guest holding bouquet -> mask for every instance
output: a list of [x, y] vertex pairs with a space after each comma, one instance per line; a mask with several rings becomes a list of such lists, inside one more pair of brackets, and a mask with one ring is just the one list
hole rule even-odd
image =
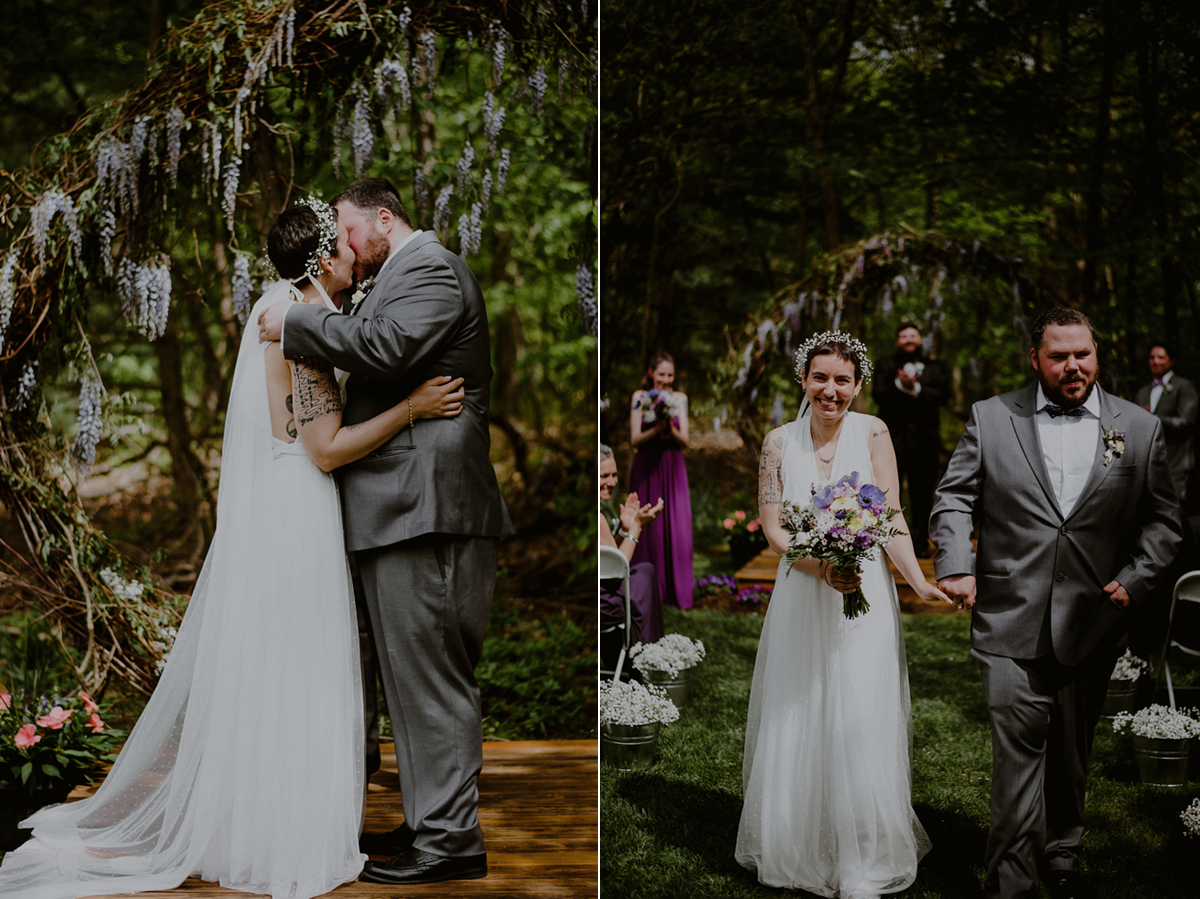
[[743, 774], [744, 802], [734, 856], [765, 885], [806, 890], [824, 897], [874, 897], [907, 889], [931, 844], [911, 805], [911, 707], [896, 588], [879, 550], [883, 548], [922, 599], [947, 599], [923, 578], [897, 498], [899, 492], [896, 459], [886, 425], [877, 418], [848, 411], [871, 372], [867, 348], [844, 332], [823, 333], [804, 343], [796, 353], [796, 375], [805, 392], [798, 419], [767, 434], [760, 462], [759, 507], [764, 530], [772, 547], [782, 555], [758, 650], [747, 721]]
[[692, 517], [687, 477], [682, 451], [689, 444], [686, 394], [673, 390], [675, 367], [672, 356], [662, 353], [653, 358], [648, 371], [650, 389], [633, 393], [631, 408], [631, 444], [636, 450], [630, 481], [631, 491], [642, 497], [663, 497], [664, 508], [660, 517], [643, 531], [633, 557], [634, 563], [649, 562], [654, 563], [659, 593], [664, 600], [685, 609], [692, 607], [694, 590]]

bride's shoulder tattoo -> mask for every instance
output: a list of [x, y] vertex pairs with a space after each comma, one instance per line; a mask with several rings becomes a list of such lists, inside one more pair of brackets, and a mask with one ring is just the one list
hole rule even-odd
[[870, 437], [875, 438], [880, 436], [889, 434], [887, 426], [882, 421], [877, 420], [872, 430]]
[[319, 368], [306, 365], [297, 365], [296, 370], [296, 386], [295, 397], [297, 408], [296, 416], [300, 426], [308, 424], [325, 415], [341, 413], [343, 408], [339, 389], [332, 376], [332, 369], [328, 367]]
[[760, 460], [759, 479], [759, 506], [780, 503], [782, 499], [781, 466], [783, 441], [782, 435], [776, 435], [766, 440]]

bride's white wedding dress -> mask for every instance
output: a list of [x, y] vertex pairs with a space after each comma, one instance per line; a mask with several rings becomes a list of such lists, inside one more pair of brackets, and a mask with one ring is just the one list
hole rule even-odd
[[[218, 503], [218, 526], [164, 674], [114, 766], [92, 798], [40, 811], [28, 820], [35, 838], [6, 856], [0, 870], [0, 895], [8, 899], [55, 899], [173, 888], [192, 875], [235, 889], [297, 899], [317, 896], [357, 877], [366, 858], [358, 850], [364, 783], [362, 696], [356, 620], [343, 542], [340, 507], [334, 479], [311, 462], [299, 442], [288, 444], [271, 437], [263, 349], [252, 326], [242, 338], [227, 415]], [[287, 295], [291, 286], [280, 281], [256, 305], [249, 322], [266, 306]]]
[[[748, 714], [743, 774], [744, 804], [736, 846], [736, 859], [766, 885], [804, 889], [824, 897], [866, 896], [903, 890], [914, 881], [918, 861], [931, 845], [911, 806], [911, 716], [907, 672], [896, 590], [884, 558], [864, 564], [861, 582], [871, 610], [853, 621], [843, 617], [843, 596], [814, 576], [795, 570], [786, 576], [781, 564], [759, 644]], [[786, 425], [782, 464], [783, 498], [802, 506], [811, 500], [811, 485], [819, 486], [857, 470], [864, 482], [876, 483], [867, 443], [872, 417], [849, 412], [837, 446], [830, 479], [819, 479], [808, 416]]]

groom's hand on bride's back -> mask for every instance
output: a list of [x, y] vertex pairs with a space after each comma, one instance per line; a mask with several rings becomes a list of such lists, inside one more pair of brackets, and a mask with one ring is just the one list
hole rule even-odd
[[283, 299], [268, 307], [261, 313], [258, 320], [259, 330], [259, 342], [276, 342], [280, 340], [285, 311], [292, 301], [291, 299]]

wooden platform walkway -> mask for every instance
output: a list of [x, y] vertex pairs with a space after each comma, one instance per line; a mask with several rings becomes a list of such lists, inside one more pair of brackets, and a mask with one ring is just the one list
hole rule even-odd
[[[735, 574], [737, 585], [740, 589], [753, 585], [760, 585], [771, 589], [774, 585], [780, 555], [768, 547]], [[897, 592], [902, 612], [912, 614], [960, 614], [959, 610], [945, 603], [923, 601], [907, 584], [889, 559], [888, 564], [897, 587]], [[932, 558], [918, 560], [923, 573], [929, 581], [934, 579], [934, 564]]]
[[[485, 879], [399, 887], [359, 882], [342, 886], [328, 895], [337, 899], [413, 899], [484, 896], [494, 899], [517, 899], [521, 897], [563, 897], [567, 899], [594, 899], [598, 894], [598, 742], [578, 741], [484, 742], [483, 767], [479, 781], [480, 803], [479, 816], [488, 852], [489, 874]], [[366, 809], [366, 831], [375, 832], [391, 830], [403, 822], [394, 751], [390, 742], [382, 745], [383, 767], [371, 778]], [[246, 899], [250, 895], [191, 878], [175, 891], [136, 893], [137, 899]], [[94, 790], [94, 786], [74, 791], [70, 799], [82, 798]]]

